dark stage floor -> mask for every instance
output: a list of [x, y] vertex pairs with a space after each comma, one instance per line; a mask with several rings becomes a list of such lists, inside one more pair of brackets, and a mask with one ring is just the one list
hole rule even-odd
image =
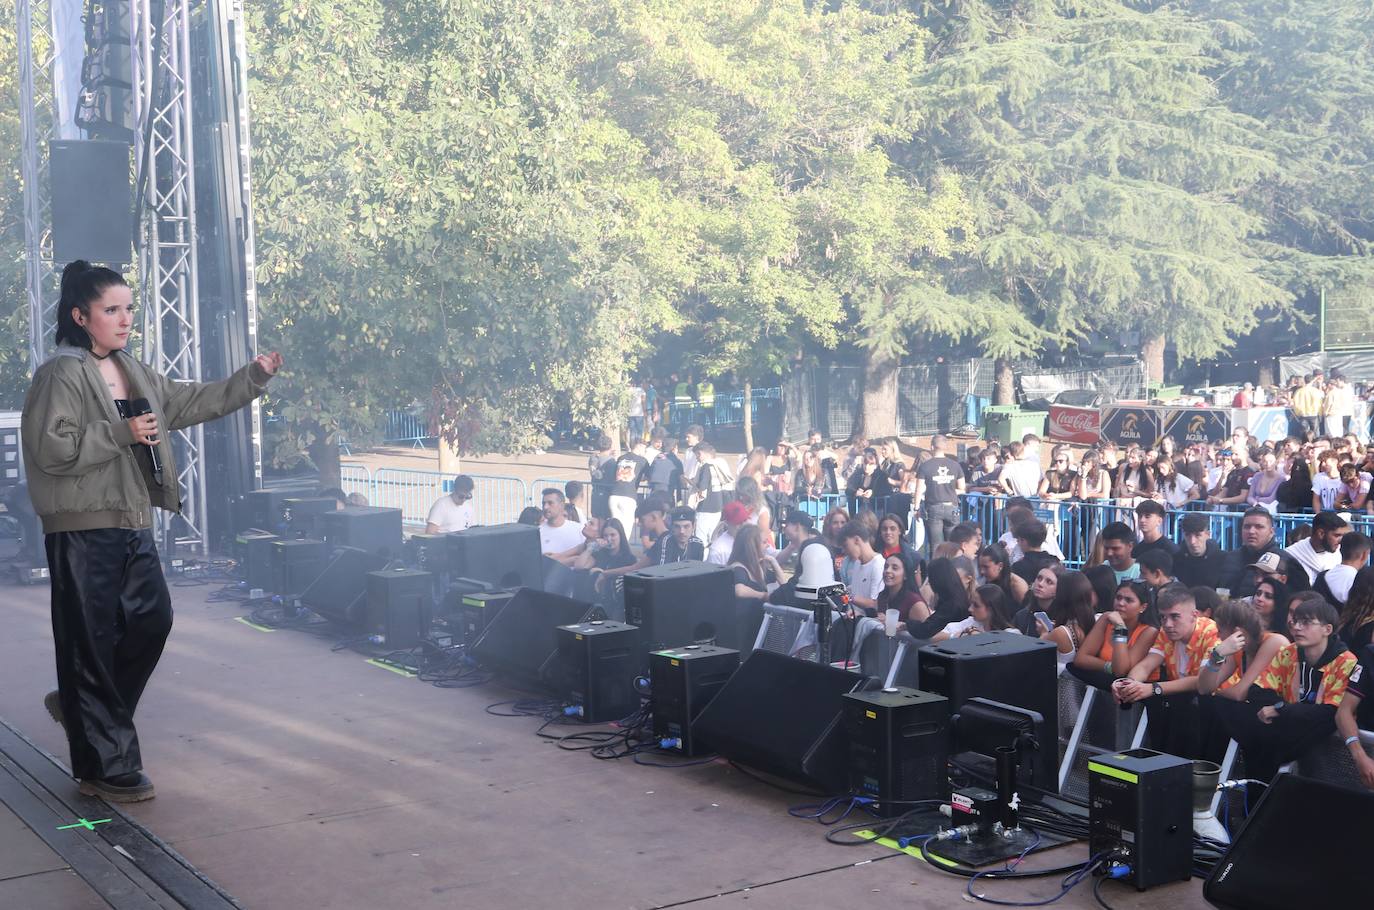
[[[512, 697], [504, 688], [439, 689], [371, 665], [354, 652], [331, 653], [329, 641], [295, 631], [260, 632], [237, 621], [243, 607], [207, 601], [217, 585], [173, 587], [177, 626], [139, 712], [144, 759], [160, 795], [128, 812], [247, 908], [531, 908], [555, 904], [563, 910], [691, 906], [933, 908], [963, 903], [964, 882], [879, 846], [844, 848], [825, 843], [822, 826], [787, 815], [792, 798], [719, 763], [667, 770], [564, 751], [534, 735], [538, 719], [490, 717], [483, 706]], [[54, 683], [47, 587], [0, 587], [6, 622], [0, 645], [0, 715], [40, 747], [66, 760], [65, 740], [40, 703]], [[104, 907], [67, 864], [0, 808], [0, 906], [10, 910]], [[1198, 880], [1137, 894], [1113, 883], [1107, 892], [1114, 907], [1206, 907]], [[1001, 899], [1028, 900], [1055, 893], [1057, 883], [991, 883], [985, 890]], [[1024, 865], [1065, 865], [1087, 857], [1081, 843], [1034, 856]], [[1086, 884], [1056, 906], [1096, 907]]]

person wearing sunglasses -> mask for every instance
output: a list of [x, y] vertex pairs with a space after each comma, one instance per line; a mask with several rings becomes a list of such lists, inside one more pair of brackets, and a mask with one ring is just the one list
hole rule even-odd
[[452, 491], [434, 503], [427, 517], [425, 534], [445, 533], [466, 530], [474, 524], [473, 499], [474, 482], [472, 478], [466, 475], [459, 474], [454, 478]]

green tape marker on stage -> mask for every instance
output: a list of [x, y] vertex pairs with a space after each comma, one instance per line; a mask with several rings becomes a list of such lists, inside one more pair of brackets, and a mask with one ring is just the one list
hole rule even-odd
[[67, 830], [77, 828], [84, 828], [87, 830], [94, 830], [94, 827], [99, 824], [110, 823], [112, 819], [102, 819], [91, 821], [81, 818], [75, 824], [60, 826], [55, 830]]
[[388, 661], [377, 659], [366, 659], [366, 663], [380, 668], [385, 669], [408, 678], [414, 678], [416, 673], [408, 669], [392, 664]]
[[[919, 859], [925, 859], [919, 847], [908, 846], [903, 847], [894, 839], [886, 837], [878, 837], [874, 831], [866, 829], [853, 832], [854, 836], [875, 842], [881, 845]], [[929, 859], [949, 867], [957, 867], [958, 863], [931, 852]]]
[[263, 626], [252, 622], [248, 618], [240, 616], [234, 619], [239, 622], [258, 631], [265, 632], [274, 632], [278, 630], [272, 628]]

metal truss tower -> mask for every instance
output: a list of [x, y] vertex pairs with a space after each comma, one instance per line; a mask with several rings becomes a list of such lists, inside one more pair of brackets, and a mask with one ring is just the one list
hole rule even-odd
[[[194, 164], [191, 136], [190, 0], [130, 0], [134, 78], [136, 204], [140, 213], [137, 272], [142, 313], [142, 360], [173, 380], [200, 381], [202, 376], [197, 278]], [[56, 111], [53, 89], [52, 4], [79, 0], [16, 0], [21, 87], [22, 173], [25, 189], [26, 273], [30, 320], [31, 359], [35, 367], [41, 362], [52, 336], [58, 287], [52, 255], [47, 143], [55, 134]], [[204, 552], [206, 541], [206, 479], [204, 475], [204, 433], [200, 426], [174, 433], [183, 503], [182, 519], [160, 513], [160, 539]]]

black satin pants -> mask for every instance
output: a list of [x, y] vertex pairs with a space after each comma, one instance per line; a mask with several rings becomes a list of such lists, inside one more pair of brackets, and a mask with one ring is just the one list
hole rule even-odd
[[104, 779], [142, 769], [141, 756], [133, 719], [138, 702], [159, 658], [172, 625], [171, 601], [151, 530], [100, 529], [46, 534], [45, 541], [51, 579], [53, 627], [60, 698], [69, 744], [73, 775], [78, 779]]

